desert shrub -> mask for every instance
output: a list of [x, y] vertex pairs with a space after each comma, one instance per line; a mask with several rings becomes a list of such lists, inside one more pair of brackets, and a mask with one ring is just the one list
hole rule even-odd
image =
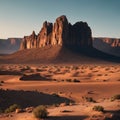
[[93, 76], [92, 73], [88, 73], [88, 77], [92, 77]]
[[66, 113], [64, 112], [74, 112], [70, 110], [64, 110], [60, 112]]
[[14, 104], [10, 106], [8, 106], [10, 107], [6, 109], [5, 112], [6, 113], [14, 112], [16, 109], [20, 109], [21, 108], [18, 104]]
[[98, 105], [99, 106], [94, 106], [93, 109], [94, 111], [103, 112], [104, 110], [104, 108], [103, 107]]
[[120, 100], [120, 94], [116, 94], [118, 95], [113, 95], [115, 96], [111, 97], [111, 101], [118, 100]]
[[108, 76], [108, 74], [105, 74], [105, 76]]
[[60, 80], [63, 82], [64, 82], [64, 79]]
[[102, 74], [97, 74], [97, 76], [102, 76]]
[[91, 97], [85, 97], [85, 100], [88, 102], [95, 102], [93, 103], [97, 102]]
[[60, 105], [56, 103], [51, 106], [55, 107], [59, 107]]
[[72, 82], [72, 79], [66, 79], [67, 82]]
[[109, 68], [104, 69], [107, 71], [111, 69]]
[[75, 65], [73, 69], [76, 70], [80, 68], [76, 66]]
[[48, 114], [47, 110], [45, 106], [39, 105], [41, 106], [37, 106], [33, 111], [34, 116], [37, 118], [45, 118], [49, 115]]
[[26, 66], [23, 68], [21, 68], [21, 72], [22, 71], [30, 70], [31, 69], [30, 66]]
[[80, 80], [76, 79], [74, 79], [73, 82], [80, 82]]

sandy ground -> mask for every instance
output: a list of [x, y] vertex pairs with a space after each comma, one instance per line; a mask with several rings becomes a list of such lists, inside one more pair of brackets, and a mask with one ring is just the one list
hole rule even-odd
[[[112, 116], [112, 114], [116, 111], [120, 110], [120, 101], [115, 101], [111, 102], [111, 97], [117, 94], [120, 94], [120, 65], [118, 64], [113, 64], [101, 65], [102, 64], [94, 65], [86, 64], [82, 65], [0, 65], [0, 81], [4, 81], [4, 82], [0, 87], [1, 88], [6, 89], [30, 91], [38, 91], [47, 94], [57, 93], [60, 97], [64, 97], [74, 101], [74, 105], [56, 107], [48, 108], [49, 116], [50, 117], [46, 119], [55, 120], [59, 119], [66, 120], [89, 120], [87, 119], [96, 120], [101, 120], [105, 118], [105, 116]], [[20, 113], [18, 114], [13, 114], [12, 117], [8, 116], [9, 117], [0, 117], [0, 120], [35, 120], [35, 119], [32, 114], [33, 113]], [[36, 80], [36, 78], [32, 80], [27, 79], [25, 80], [20, 80], [24, 73], [26, 75], [36, 74], [36, 73], [45, 78], [47, 78], [47, 80], [42, 79], [40, 80]], [[106, 112], [106, 113], [93, 112], [92, 107], [95, 105], [100, 105], [104, 107]], [[86, 97], [91, 97], [97, 102], [95, 103], [87, 102], [84, 98]], [[65, 110], [67, 110], [67, 112], [61, 112]], [[91, 118], [96, 115], [97, 117]]]

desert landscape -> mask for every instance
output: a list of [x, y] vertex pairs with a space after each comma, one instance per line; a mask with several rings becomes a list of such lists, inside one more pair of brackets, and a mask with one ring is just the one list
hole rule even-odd
[[[46, 105], [49, 113], [46, 119], [55, 120], [53, 119], [71, 120], [75, 119], [78, 120], [82, 119], [87, 120], [105, 120], [109, 119], [114, 120], [118, 120], [120, 117], [120, 102], [119, 98], [112, 100], [115, 95], [120, 96], [120, 76], [119, 78], [120, 72], [120, 64], [108, 64], [110, 65], [98, 64], [97, 65], [91, 64], [67, 65], [60, 64], [54, 65], [50, 64], [46, 65], [27, 65], [15, 64], [9, 65], [3, 64], [5, 65], [0, 65], [0, 78], [1, 82], [0, 86], [1, 88], [0, 92], [1, 94], [1, 98], [0, 105], [1, 103], [1, 108], [5, 109], [9, 106], [13, 104], [18, 104], [24, 109], [28, 108], [28, 111], [4, 114], [0, 115], [0, 120], [33, 120], [35, 119], [31, 110], [30, 112], [29, 109], [39, 105]], [[104, 112], [98, 112], [93, 110], [92, 108], [97, 105], [104, 106]]]
[[[120, 63], [120, 57], [105, 53], [93, 47], [93, 40], [90, 28], [87, 23], [83, 22], [78, 22], [73, 25], [69, 24], [67, 19], [64, 14], [56, 19], [53, 27], [52, 23], [46, 22], [43, 23], [43, 27], [37, 36], [34, 31], [30, 36], [26, 36], [22, 39], [19, 50], [13, 54], [5, 55], [0, 55], [0, 97], [0, 120], [35, 120], [39, 119], [52, 120], [114, 120], [120, 120]], [[119, 46], [119, 41], [118, 41], [116, 46]]]
[[58, 1], [54, 0], [47, 1], [45, 0], [18, 0], [0, 0], [0, 74], [0, 120], [120, 120], [120, 33], [119, 35], [120, 28], [119, 24], [120, 18], [119, 14], [120, 8], [120, 0], [98, 0], [100, 1], [92, 0], [76, 0], [72, 1], [62, 0]]

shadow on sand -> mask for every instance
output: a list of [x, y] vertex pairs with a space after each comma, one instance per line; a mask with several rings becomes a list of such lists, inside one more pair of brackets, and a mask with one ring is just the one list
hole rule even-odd
[[2, 109], [6, 109], [7, 108], [11, 105], [15, 104], [19, 104], [20, 106], [24, 108], [27, 107], [31, 106], [46, 105], [53, 105], [62, 103], [67, 102], [65, 103], [75, 102], [64, 97], [60, 97], [59, 95], [55, 94], [49, 94], [43, 93], [36, 91], [30, 91], [16, 90], [18, 91], [14, 90], [6, 90], [0, 89], [0, 106]]
[[83, 120], [87, 118], [89, 116], [52, 116], [50, 117], [49, 117], [43, 120]]
[[105, 113], [110, 113], [111, 114], [111, 118], [110, 119], [108, 118], [109, 119], [106, 118], [105, 120], [120, 120], [120, 110], [111, 110], [109, 111], [105, 111]]

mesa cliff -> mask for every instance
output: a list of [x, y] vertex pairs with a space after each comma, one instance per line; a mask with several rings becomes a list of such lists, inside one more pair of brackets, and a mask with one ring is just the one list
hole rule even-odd
[[43, 26], [37, 36], [33, 30], [33, 33], [29, 36], [24, 36], [23, 40], [22, 41], [20, 46], [20, 50], [34, 48], [39, 48], [44, 47], [49, 45], [52, 46], [56, 45], [72, 47], [72, 46], [79, 47], [92, 47], [92, 33], [90, 28], [86, 22], [78, 22], [73, 25], [70, 24], [72, 23], [69, 23], [65, 15], [64, 15], [57, 18], [54, 24], [46, 21], [43, 24]]
[[120, 58], [120, 39], [116, 38], [106, 38], [100, 37], [102, 38], [94, 38], [93, 41], [93, 47], [99, 50], [112, 55], [119, 56]]
[[7, 39], [0, 39], [0, 54], [10, 54], [15, 52], [19, 50], [21, 42], [22, 39], [20, 38], [9, 38]]

